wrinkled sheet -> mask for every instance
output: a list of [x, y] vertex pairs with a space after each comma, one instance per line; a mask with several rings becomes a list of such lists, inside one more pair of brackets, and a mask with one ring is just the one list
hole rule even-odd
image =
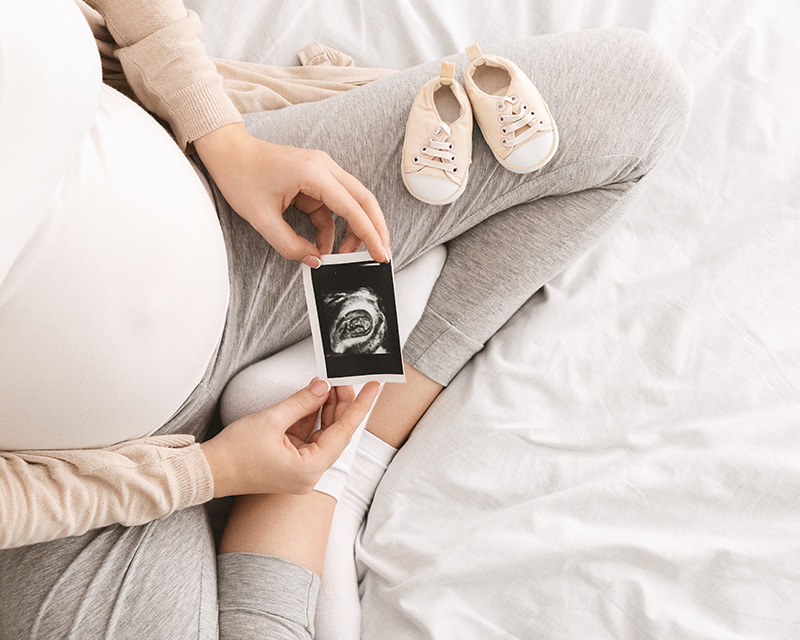
[[402, 68], [450, 54], [475, 41], [484, 45], [542, 33], [605, 26], [628, 26], [648, 31], [682, 63], [694, 89], [694, 110], [687, 137], [678, 153], [659, 167], [648, 191], [604, 240], [534, 296], [441, 395], [392, 464], [380, 487], [357, 549], [363, 579], [364, 639], [691, 639], [722, 638], [795, 639], [800, 637], [800, 118], [800, 7], [793, 1], [564, 2], [303, 1], [251, 0], [232, 3], [192, 0], [204, 21], [211, 54], [274, 64], [296, 64], [295, 52], [316, 39], [351, 54], [358, 64]]

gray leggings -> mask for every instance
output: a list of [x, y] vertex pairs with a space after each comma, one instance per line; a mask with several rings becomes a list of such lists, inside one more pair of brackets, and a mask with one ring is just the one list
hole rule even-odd
[[[401, 268], [436, 244], [447, 243], [448, 258], [424, 314], [405, 347], [406, 360], [435, 381], [446, 384], [533, 293], [596, 242], [630, 205], [652, 165], [679, 143], [688, 121], [687, 81], [675, 62], [642, 33], [626, 30], [599, 30], [539, 37], [487, 49], [516, 62], [532, 78], [549, 105], [560, 129], [561, 145], [552, 162], [536, 174], [514, 174], [499, 166], [475, 127], [473, 162], [467, 189], [457, 202], [441, 208], [422, 204], [407, 194], [400, 177], [400, 158], [408, 109], [420, 87], [439, 72], [439, 61], [417, 66], [332, 99], [247, 116], [246, 124], [253, 134], [274, 142], [324, 150], [375, 193], [387, 217], [396, 267]], [[318, 578], [299, 565], [266, 556], [239, 553], [216, 557], [206, 511], [198, 506], [139, 527], [112, 526], [77, 537], [0, 552], [0, 638], [115, 638], [236, 638], [311, 638]], [[309, 335], [299, 268], [278, 255], [217, 196], [219, 215], [228, 249], [233, 294], [221, 346], [202, 383], [160, 433], [187, 432], [202, 439], [218, 427], [217, 404], [225, 384], [241, 369]], [[287, 218], [310, 239], [314, 232], [304, 215], [292, 210]], [[467, 59], [463, 53], [451, 57], [462, 75]]]

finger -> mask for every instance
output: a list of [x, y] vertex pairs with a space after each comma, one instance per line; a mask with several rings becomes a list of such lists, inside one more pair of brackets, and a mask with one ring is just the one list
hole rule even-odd
[[322, 254], [332, 254], [335, 231], [335, 225], [333, 220], [333, 216], [328, 207], [322, 202], [303, 193], [299, 193], [296, 197], [293, 203], [296, 208], [308, 214], [310, 219], [316, 230], [315, 244]]
[[327, 206], [323, 205], [318, 209], [309, 215], [310, 219], [316, 230], [315, 243], [321, 254], [332, 254], [335, 231], [335, 226], [332, 215]]
[[303, 193], [323, 201], [328, 207], [338, 215], [346, 219], [353, 232], [362, 240], [372, 256], [376, 261], [383, 262], [388, 261], [382, 240], [372, 221], [362, 207], [341, 183], [330, 172], [314, 173], [319, 178], [314, 183], [310, 183], [302, 188]]
[[295, 207], [304, 212], [310, 214], [320, 208], [324, 203], [303, 193], [298, 193], [292, 203]]
[[266, 216], [258, 219], [254, 227], [275, 250], [282, 256], [286, 258], [301, 261], [308, 256], [320, 257], [320, 253], [316, 246], [296, 233], [288, 223], [280, 216]]
[[312, 457], [311, 464], [317, 469], [327, 469], [339, 456], [349, 442], [352, 436], [371, 408], [380, 388], [379, 382], [369, 382], [361, 391], [355, 401], [351, 403], [339, 419], [327, 428], [316, 432], [311, 436], [308, 447], [300, 451], [306, 457]]
[[362, 243], [360, 238], [351, 233], [345, 238], [345, 239], [339, 249], [339, 253], [350, 253], [355, 251], [359, 249]]
[[354, 400], [356, 396], [352, 385], [337, 386], [331, 391], [336, 393], [336, 404], [330, 408], [332, 409], [327, 415], [325, 412], [328, 402], [323, 409], [323, 418], [320, 425], [322, 429], [326, 428], [340, 418], [347, 408]]
[[356, 395], [352, 385], [347, 385], [345, 386], [337, 387], [337, 404], [335, 411], [334, 419], [329, 422], [328, 425], [339, 419], [350, 404], [355, 400]]
[[330, 385], [327, 381], [314, 378], [309, 385], [282, 401], [268, 408], [263, 411], [269, 419], [272, 425], [278, 428], [281, 432], [285, 432], [304, 417], [315, 415], [327, 399], [330, 392]]
[[332, 388], [328, 399], [323, 406], [322, 411], [320, 424], [323, 429], [335, 421], [338, 404], [338, 388]]
[[331, 173], [338, 179], [361, 206], [372, 222], [380, 237], [384, 247], [389, 247], [390, 240], [390, 236], [384, 215], [374, 194], [368, 189], [354, 176], [343, 169], [334, 161], [330, 158]]

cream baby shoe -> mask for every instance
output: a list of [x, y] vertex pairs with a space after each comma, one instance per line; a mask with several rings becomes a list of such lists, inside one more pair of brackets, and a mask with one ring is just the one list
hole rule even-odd
[[440, 76], [426, 83], [420, 90], [412, 106], [406, 127], [401, 170], [405, 186], [414, 197], [429, 204], [444, 205], [452, 202], [461, 195], [466, 187], [472, 151], [472, 112], [468, 98], [463, 88], [454, 78], [455, 64], [443, 60]]
[[539, 169], [548, 163], [555, 153], [558, 146], [558, 133], [555, 121], [540, 94], [531, 81], [513, 62], [497, 56], [482, 54], [477, 45], [473, 44], [466, 49], [470, 62], [465, 71], [464, 82], [476, 119], [485, 139], [496, 158], [504, 167], [515, 173], [528, 173]]

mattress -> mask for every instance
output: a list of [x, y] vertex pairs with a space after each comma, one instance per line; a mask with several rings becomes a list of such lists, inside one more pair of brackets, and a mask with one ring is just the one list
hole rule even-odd
[[305, 1], [250, 0], [233, 3], [191, 0], [205, 24], [207, 45], [213, 55], [276, 64], [296, 64], [295, 52], [316, 40], [345, 51], [361, 65], [404, 68], [458, 51], [475, 41], [484, 45], [545, 33], [606, 26], [634, 27], [649, 32], [680, 61], [693, 86], [693, 116], [680, 151], [656, 169], [649, 188], [630, 213], [599, 244], [541, 289], [462, 371], [429, 410], [387, 471], [357, 543], [365, 639], [665, 639], [749, 638], [785, 640], [800, 638], [800, 253], [800, 4], [787, 0], [759, 3], [731, 0], [561, 2]]

